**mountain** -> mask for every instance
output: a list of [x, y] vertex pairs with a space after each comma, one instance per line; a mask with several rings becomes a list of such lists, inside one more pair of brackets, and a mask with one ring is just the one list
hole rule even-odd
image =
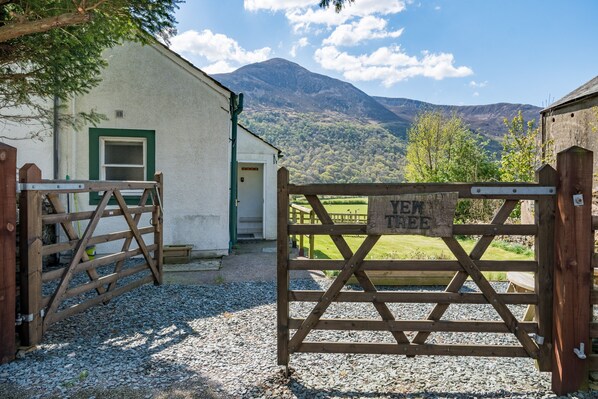
[[231, 73], [211, 75], [217, 80], [234, 91], [245, 93], [244, 111], [240, 116], [242, 123], [255, 133], [282, 150], [284, 157], [282, 163], [291, 173], [293, 183], [352, 182], [394, 182], [402, 180], [406, 133], [417, 114], [425, 110], [438, 110], [447, 114], [456, 113], [475, 131], [489, 139], [489, 151], [499, 154], [501, 138], [505, 130], [503, 118], [512, 119], [520, 109], [526, 120], [534, 119], [538, 120], [540, 108], [529, 105], [505, 103], [473, 106], [436, 105], [419, 101], [401, 98], [372, 97], [347, 82], [312, 72], [295, 63], [278, 58], [242, 67]]
[[534, 119], [538, 122], [541, 108], [527, 104], [519, 104], [503, 103], [483, 105], [464, 106], [444, 105], [437, 105], [425, 102], [403, 98], [372, 97], [377, 101], [403, 119], [412, 122], [417, 114], [424, 111], [439, 111], [448, 115], [456, 114], [474, 131], [481, 134], [499, 144], [505, 131], [505, 127], [503, 122], [504, 118], [511, 119], [520, 111], [526, 121]]
[[299, 113], [322, 113], [341, 114], [350, 119], [363, 122], [374, 121], [380, 124], [398, 136], [403, 138], [410, 121], [399, 116], [390, 110], [378, 101], [349, 83], [323, 75], [311, 72], [297, 64], [280, 58], [275, 58], [259, 63], [251, 64], [240, 68], [232, 73], [211, 75], [212, 77], [236, 92], [243, 92], [245, 96], [245, 107], [253, 111], [260, 111], [272, 109], [287, 110]]

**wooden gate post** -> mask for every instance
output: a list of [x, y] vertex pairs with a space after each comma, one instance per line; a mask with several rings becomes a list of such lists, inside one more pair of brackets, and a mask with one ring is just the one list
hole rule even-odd
[[16, 305], [16, 178], [17, 152], [16, 148], [0, 143], [0, 364], [14, 360], [16, 349], [15, 333]]
[[[552, 345], [553, 313], [553, 289], [554, 257], [555, 211], [556, 196], [543, 196], [535, 202], [535, 223], [538, 227], [538, 232], [535, 238], [535, 256], [538, 263], [538, 270], [535, 280], [535, 291], [538, 296], [538, 302], [536, 306], [535, 317], [538, 324], [538, 336], [543, 338], [543, 344], [539, 344], [540, 350], [537, 364], [540, 371], [552, 372]], [[557, 172], [551, 165], [545, 165], [536, 171], [536, 182], [542, 186], [558, 186]]]
[[[41, 253], [42, 245], [42, 203], [40, 190], [22, 190], [20, 197], [20, 268], [20, 295], [21, 313], [25, 318], [22, 325], [21, 336], [21, 345], [28, 346], [35, 346], [41, 341], [42, 331], [41, 301], [42, 297], [41, 287], [42, 283], [42, 257]], [[36, 183], [41, 181], [41, 170], [34, 164], [25, 164], [19, 171], [19, 183]]]
[[163, 282], [163, 221], [164, 181], [162, 172], [155, 172], [154, 179], [157, 184], [156, 201], [158, 202], [153, 204], [154, 208], [152, 215], [152, 220], [155, 229], [154, 234], [154, 244], [158, 246], [154, 253], [154, 257], [158, 271], [159, 277], [158, 281], [154, 281], [156, 285], [161, 285]]
[[553, 315], [553, 356], [552, 389], [557, 395], [561, 395], [587, 388], [588, 380], [588, 358], [591, 350], [589, 325], [591, 320], [590, 292], [592, 285], [592, 275], [591, 256], [593, 249], [591, 209], [592, 203], [592, 152], [579, 147], [572, 147], [557, 154], [557, 167], [558, 181], [556, 218], [555, 227], [555, 261]]
[[277, 340], [278, 364], [287, 368], [286, 372], [288, 373], [289, 353], [289, 305], [288, 294], [290, 283], [290, 277], [288, 268], [289, 256], [288, 233], [289, 209], [289, 193], [288, 189], [289, 173], [286, 168], [281, 168], [278, 172], [278, 179], [277, 224], [277, 331]]

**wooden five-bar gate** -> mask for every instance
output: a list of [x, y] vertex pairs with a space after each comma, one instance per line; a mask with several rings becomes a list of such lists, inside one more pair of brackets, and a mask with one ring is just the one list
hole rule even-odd
[[[15, 358], [15, 324], [21, 346], [33, 346], [40, 342], [45, 331], [54, 323], [148, 283], [160, 284], [162, 280], [162, 222], [163, 180], [161, 172], [155, 175], [155, 181], [141, 182], [42, 180], [39, 168], [33, 164], [27, 164], [19, 170], [19, 231], [20, 267], [15, 271], [16, 193], [16, 149], [0, 144], [0, 181], [3, 190], [0, 202], [0, 242], [3, 252], [0, 279], [0, 352], [2, 363]], [[92, 211], [78, 211], [75, 197], [83, 193], [98, 193], [99, 202]], [[55, 225], [62, 238], [55, 243], [46, 243], [42, 238], [43, 225]], [[52, 266], [43, 260], [54, 254], [70, 255], [70, 260]], [[118, 248], [114, 252], [94, 255], [86, 250], [97, 246], [100, 250], [103, 243]], [[50, 211], [42, 213], [42, 205]], [[118, 222], [109, 224], [106, 219]], [[18, 304], [18, 314], [14, 309]], [[131, 206], [132, 197], [135, 204]]]
[[[557, 155], [557, 170], [549, 166], [539, 169], [535, 184], [499, 183], [459, 184], [352, 184], [298, 185], [290, 184], [287, 169], [280, 169], [278, 176], [278, 254], [277, 287], [278, 363], [288, 368], [290, 355], [301, 352], [425, 355], [528, 357], [536, 360], [540, 371], [552, 371], [554, 392], [561, 394], [586, 387], [589, 370], [596, 361], [591, 354], [590, 324], [595, 336], [596, 324], [592, 324], [590, 304], [596, 302], [596, 294], [591, 300], [593, 243], [591, 209], [592, 197], [592, 152], [575, 147]], [[374, 197], [457, 192], [459, 199], [478, 200], [496, 199], [501, 205], [489, 224], [453, 224], [451, 235], [441, 238], [455, 260], [375, 260], [365, 259], [382, 235], [369, 233], [365, 223], [334, 223], [321, 201], [320, 196], [365, 196]], [[371, 281], [366, 272], [372, 270], [399, 271], [452, 271], [454, 276], [443, 292], [420, 292], [379, 289]], [[302, 235], [329, 235], [344, 260], [289, 259], [289, 236]], [[486, 259], [484, 255], [495, 237], [511, 235], [535, 237], [535, 259], [527, 261], [497, 260]], [[535, 275], [535, 291], [527, 293], [499, 293], [482, 273], [489, 272], [529, 272]], [[289, 274], [290, 270], [337, 270], [338, 274], [325, 291], [290, 290]], [[430, 342], [431, 335], [438, 332], [511, 334], [515, 339], [511, 345], [482, 345], [479, 341], [454, 344]], [[324, 341], [310, 338], [316, 330], [359, 331], [381, 331], [391, 334], [393, 342]], [[361, 303], [372, 303], [378, 318], [356, 319], [326, 317], [332, 303]], [[493, 320], [458, 320], [445, 318], [448, 308], [459, 304], [478, 304], [492, 307], [497, 315]], [[321, 224], [296, 224], [289, 220], [289, 197], [298, 195], [305, 197]], [[434, 303], [433, 308], [424, 319], [397, 319], [392, 309], [398, 303]], [[510, 214], [522, 200], [535, 200], [535, 224], [508, 224]], [[513, 305], [535, 306], [535, 319], [529, 322], [516, 317]], [[456, 238], [459, 234], [480, 237], [468, 253]], [[366, 236], [359, 248], [353, 252], [344, 236], [356, 234]], [[293, 302], [311, 302], [311, 312], [297, 315], [297, 307], [291, 307]], [[359, 282], [360, 290], [343, 289], [352, 275]], [[462, 289], [469, 278], [477, 287], [476, 292]]]

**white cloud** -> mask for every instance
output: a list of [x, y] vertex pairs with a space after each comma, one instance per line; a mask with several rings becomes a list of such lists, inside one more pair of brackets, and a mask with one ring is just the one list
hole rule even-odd
[[381, 18], [373, 16], [366, 16], [355, 22], [348, 24], [344, 24], [337, 27], [328, 38], [324, 39], [323, 43], [338, 46], [348, 46], [355, 45], [367, 40], [385, 38], [397, 38], [402, 34], [403, 29], [396, 31], [386, 31], [387, 21]]
[[437, 6], [434, 8], [436, 11], [440, 11], [441, 10], [441, 6]]
[[255, 11], [264, 10], [273, 12], [284, 11], [287, 18], [296, 32], [300, 31], [307, 30], [313, 25], [337, 26], [346, 22], [356, 17], [362, 17], [376, 14], [383, 15], [396, 14], [402, 12], [405, 8], [405, 0], [360, 0], [354, 3], [348, 3], [340, 13], [336, 13], [333, 7], [323, 9], [317, 6], [317, 0], [244, 0], [244, 9], [251, 11]]
[[294, 44], [293, 45], [289, 53], [294, 58], [296, 57], [296, 53], [299, 48], [301, 48], [305, 47], [309, 45], [309, 42], [307, 37], [302, 37]]
[[214, 33], [209, 30], [204, 30], [200, 32], [189, 30], [172, 38], [170, 48], [176, 52], [188, 55], [194, 55], [203, 57], [213, 63], [207, 67], [203, 68], [207, 73], [220, 73], [229, 72], [235, 68], [233, 64], [240, 66], [246, 64], [264, 61], [270, 57], [271, 48], [267, 47], [251, 51], [248, 51], [242, 48], [237, 41], [222, 34]]
[[385, 86], [389, 87], [396, 83], [412, 77], [421, 76], [440, 80], [450, 77], [465, 77], [474, 72], [467, 66], [454, 67], [454, 55], [447, 53], [435, 54], [423, 51], [423, 57], [419, 58], [405, 54], [399, 46], [385, 47], [380, 48], [372, 53], [357, 56], [351, 55], [346, 52], [340, 52], [335, 46], [325, 46], [315, 52], [314, 58], [323, 68], [343, 73], [344, 78], [353, 81], [367, 81], [380, 80]]
[[285, 10], [299, 8], [305, 8], [313, 6], [316, 2], [313, 0], [244, 0], [244, 9], [251, 11], [265, 10], [274, 11]]
[[475, 92], [472, 94], [474, 98], [475, 97], [479, 97], [480, 93], [479, 95], [479, 92], [475, 91], [477, 92]]
[[487, 86], [488, 82], [488, 81], [481, 82], [477, 82], [472, 80], [472, 81], [469, 82], [469, 86], [473, 88], [483, 88]]

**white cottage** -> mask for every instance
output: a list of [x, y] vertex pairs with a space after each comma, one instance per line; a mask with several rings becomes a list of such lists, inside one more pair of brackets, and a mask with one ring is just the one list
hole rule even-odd
[[[276, 164], [281, 152], [244, 128], [237, 125], [237, 116], [242, 110], [242, 95], [237, 95], [161, 44], [143, 45], [128, 43], [105, 52], [109, 65], [102, 73], [102, 82], [88, 94], [74, 98], [68, 106], [72, 113], [87, 112], [93, 109], [109, 118], [94, 127], [89, 126], [77, 132], [64, 128], [57, 129], [57, 177], [78, 180], [151, 180], [156, 170], [164, 172], [164, 244], [191, 244], [195, 255], [218, 256], [226, 254], [238, 237], [276, 239]], [[21, 141], [9, 143], [18, 147], [19, 164], [35, 161], [42, 170], [44, 178], [52, 178], [54, 169], [52, 157], [46, 155], [54, 152], [53, 139], [41, 142]], [[90, 209], [100, 198], [80, 193], [71, 203], [80, 210]], [[106, 223], [125, 223], [108, 219], [101, 222], [96, 234], [120, 228]], [[99, 252], [121, 249], [97, 246]], [[137, 193], [132, 192], [129, 199], [133, 204]], [[35, 152], [46, 157], [29, 156]], [[23, 134], [14, 128], [14, 135]]]

